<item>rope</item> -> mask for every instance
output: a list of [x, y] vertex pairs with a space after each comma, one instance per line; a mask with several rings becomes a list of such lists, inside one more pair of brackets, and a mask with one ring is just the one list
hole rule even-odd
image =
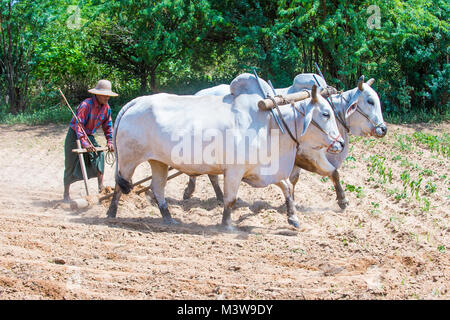
[[269, 99], [274, 103], [275, 107], [276, 108], [281, 119], [283, 124], [285, 127], [288, 133], [291, 138], [296, 144], [297, 148], [299, 145], [299, 143], [297, 139], [293, 135], [283, 117], [276, 101], [274, 98], [275, 97], [268, 96]]
[[108, 150], [106, 153], [105, 159], [106, 163], [112, 167], [114, 165], [115, 161], [115, 157], [114, 152], [112, 152]]
[[[359, 113], [369, 121], [374, 127], [374, 128], [378, 127], [383, 124], [385, 123], [383, 122], [376, 124], [366, 113], [362, 111], [358, 104], [356, 104], [356, 111]], [[341, 91], [340, 93], [341, 99], [342, 102], [342, 98], [347, 104], [346, 109], [348, 108], [351, 101], [355, 94], [348, 100], [344, 98]], [[349, 132], [349, 129], [346, 130]], [[344, 117], [345, 119], [345, 114]]]

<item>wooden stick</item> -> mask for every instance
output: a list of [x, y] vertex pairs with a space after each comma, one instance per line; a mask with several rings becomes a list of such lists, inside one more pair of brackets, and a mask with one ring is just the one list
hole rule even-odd
[[[86, 153], [88, 152], [87, 149], [81, 148], [77, 149], [72, 149], [72, 152], [80, 154], [82, 153]], [[106, 151], [108, 151], [108, 147], [95, 147], [95, 152]]]
[[[179, 171], [175, 173], [168, 177], [167, 180], [173, 179], [174, 178], [184, 173]], [[147, 187], [145, 187], [137, 191], [136, 194], [139, 194], [148, 190], [152, 187], [149, 186]]]
[[[79, 157], [80, 165], [83, 177], [86, 190], [87, 195], [89, 196], [88, 186], [87, 181], [87, 174], [85, 165], [84, 158], [83, 154], [79, 153], [78, 155]], [[79, 139], [76, 140], [77, 146], [80, 150], [81, 148], [81, 144]]]
[[[58, 88], [59, 91], [71, 112], [75, 118], [79, 127], [82, 131], [86, 137], [88, 143], [93, 147], [94, 147], [90, 140], [89, 139], [87, 134], [85, 131], [83, 126], [79, 120], [79, 119], [75, 113], [72, 109], [65, 96], [62, 91]], [[81, 146], [77, 148], [81, 149]]]
[[[152, 179], [152, 176], [150, 176], [136, 182], [132, 184], [132, 188], [136, 186]], [[107, 199], [112, 197], [114, 193], [115, 192], [111, 192], [99, 198], [99, 202], [100, 202]], [[169, 171], [174, 169], [175, 168], [169, 167], [168, 170]], [[170, 176], [168, 179], [169, 180]]]
[[[278, 96], [274, 97], [274, 99], [277, 103], [279, 105], [283, 105], [290, 104], [292, 100], [293, 101], [295, 102], [300, 101], [306, 99], [310, 97], [310, 93], [307, 91], [300, 91], [300, 92]], [[275, 107], [274, 102], [270, 99], [265, 99], [258, 102], [258, 106], [260, 110], [269, 110]], [[336, 89], [330, 89], [332, 90], [325, 89], [321, 91], [321, 95], [325, 97], [328, 97], [329, 95], [337, 93]]]
[[[148, 177], [143, 179], [136, 182], [132, 184], [132, 187], [134, 187], [138, 185], [143, 183], [152, 179], [152, 176], [150, 176]], [[175, 168], [169, 167], [168, 170], [169, 171], [174, 169]]]

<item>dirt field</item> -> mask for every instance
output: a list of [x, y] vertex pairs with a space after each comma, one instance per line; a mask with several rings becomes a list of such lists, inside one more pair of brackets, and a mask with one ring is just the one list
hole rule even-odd
[[[182, 175], [168, 182], [166, 193], [172, 215], [181, 225], [164, 226], [157, 206], [149, 202], [145, 194], [123, 197], [116, 220], [106, 219], [107, 203], [76, 212], [62, 202], [64, 161], [63, 148], [67, 126], [53, 125], [36, 127], [20, 126], [0, 126], [0, 252], [0, 299], [449, 299], [450, 275], [449, 242], [450, 184], [449, 155], [431, 149], [427, 144], [418, 142], [412, 135], [415, 131], [440, 136], [450, 133], [450, 123], [433, 126], [404, 126], [388, 125], [388, 134], [384, 139], [353, 138], [350, 155], [340, 172], [350, 205], [344, 212], [338, 208], [331, 182], [315, 174], [303, 172], [295, 193], [298, 215], [302, 227], [298, 230], [288, 226], [283, 196], [276, 186], [258, 189], [242, 183], [232, 217], [238, 231], [226, 233], [216, 226], [221, 222], [222, 204], [218, 203], [207, 177], [200, 177], [193, 199], [182, 201], [182, 194], [188, 178]], [[76, 182], [71, 189], [71, 198], [80, 198], [85, 195], [83, 182]], [[133, 181], [150, 174], [149, 164], [142, 164], [136, 172]], [[113, 186], [113, 168], [106, 166], [105, 185]], [[91, 193], [96, 194], [97, 180], [91, 178], [89, 185]], [[100, 129], [98, 140], [105, 142]], [[448, 142], [439, 144], [448, 149]]]

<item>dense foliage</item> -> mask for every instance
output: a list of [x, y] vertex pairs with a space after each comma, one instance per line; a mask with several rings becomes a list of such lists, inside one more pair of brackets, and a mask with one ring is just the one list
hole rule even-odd
[[354, 0], [350, 1], [300, 0], [166, 0], [162, 1], [148, 0], [52, 0], [0, 0], [0, 113], [4, 119], [12, 119], [11, 113], [24, 120], [24, 114], [40, 114], [44, 121], [56, 121], [62, 119], [56, 107], [61, 101], [56, 88], [61, 88], [74, 106], [88, 96], [87, 90], [101, 78], [110, 79], [121, 97], [110, 101], [116, 112], [127, 101], [139, 95], [164, 91], [190, 95], [200, 89], [220, 83], [229, 83], [237, 74], [256, 68], [262, 78], [269, 79], [278, 87], [289, 86], [297, 73], [315, 72], [314, 61], [319, 64], [328, 82], [340, 89], [352, 88], [361, 74], [376, 79], [374, 86], [381, 98], [385, 118], [389, 121], [409, 121], [450, 119], [448, 95], [449, 87], [449, 2], [444, 0]]

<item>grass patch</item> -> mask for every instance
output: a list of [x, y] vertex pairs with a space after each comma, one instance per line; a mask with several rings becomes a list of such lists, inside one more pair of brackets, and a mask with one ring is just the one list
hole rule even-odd
[[60, 109], [60, 104], [57, 104], [50, 107], [32, 112], [27, 112], [14, 115], [9, 113], [0, 113], [0, 123], [3, 124], [10, 124], [8, 125], [16, 124], [39, 125], [51, 123], [68, 123], [72, 119], [72, 115], [68, 108], [64, 109]]
[[450, 121], [450, 109], [447, 104], [446, 108], [440, 112], [440, 111], [432, 109], [421, 109], [415, 108], [412, 110], [405, 109], [403, 113], [396, 113], [392, 112], [388, 113], [383, 113], [384, 121], [395, 124], [421, 123], [439, 123], [443, 121]]

